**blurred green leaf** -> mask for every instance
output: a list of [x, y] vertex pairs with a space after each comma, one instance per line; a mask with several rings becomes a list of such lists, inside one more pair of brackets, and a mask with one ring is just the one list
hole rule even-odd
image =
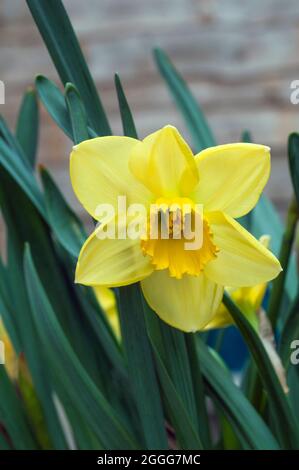
[[163, 412], [160, 399], [160, 394], [153, 361], [151, 348], [148, 339], [146, 330], [141, 297], [140, 288], [137, 284], [118, 288], [118, 306], [120, 314], [122, 338], [123, 345], [128, 365], [129, 376], [134, 398], [136, 402], [144, 437], [145, 444], [147, 449], [168, 449]]
[[42, 75], [37, 75], [35, 83], [36, 89], [38, 93], [39, 98], [52, 118], [56, 123], [69, 138], [73, 141], [73, 137], [70, 119], [64, 97], [62, 93], [55, 83]]
[[0, 164], [11, 176], [16, 182], [26, 193], [36, 207], [43, 216], [45, 213], [45, 209], [42, 197], [41, 192], [35, 180], [32, 176], [31, 170], [22, 157], [22, 155], [18, 154], [15, 149], [10, 146], [3, 138], [0, 138]]
[[39, 122], [38, 117], [38, 105], [37, 101], [36, 92], [33, 88], [29, 88], [27, 92], [24, 95], [20, 110], [18, 115], [16, 131], [16, 135], [17, 139], [25, 154], [31, 167], [34, 168], [35, 164], [37, 150], [38, 136], [38, 126]]
[[30, 449], [32, 450], [37, 449], [37, 444], [34, 439], [28, 422], [25, 415], [21, 402], [17, 395], [16, 391], [7, 374], [4, 366], [0, 366], [0, 421], [5, 427], [16, 449]]
[[160, 320], [143, 299], [143, 303], [148, 333], [154, 350], [160, 381], [162, 386], [163, 394], [170, 420], [175, 430], [178, 441], [180, 445], [183, 449], [202, 449], [203, 447], [198, 431], [200, 424], [198, 420], [191, 372], [189, 360], [183, 333], [175, 329], [170, 327]]
[[[290, 204], [288, 209], [285, 229], [282, 237], [280, 250], [279, 253], [279, 260], [283, 271], [272, 281], [272, 288], [270, 296], [268, 310], [267, 309], [268, 316], [272, 324], [273, 330], [277, 325], [277, 323], [280, 318], [280, 312], [283, 302], [283, 298], [288, 271], [291, 267], [292, 249], [295, 236], [299, 213], [296, 201], [293, 199]], [[293, 280], [297, 283], [297, 277]]]
[[299, 133], [293, 133], [289, 135], [288, 144], [288, 155], [289, 161], [290, 173], [297, 202], [298, 206], [299, 204]]
[[252, 141], [252, 139], [251, 134], [249, 130], [244, 130], [242, 134], [241, 141], [247, 143], [251, 143]]
[[196, 152], [208, 147], [215, 145], [215, 139], [201, 109], [189, 89], [186, 83], [176, 69], [164, 51], [160, 49], [155, 49], [153, 54], [161, 74], [165, 80], [177, 105], [185, 119], [187, 126], [190, 130], [193, 142]]
[[254, 360], [261, 379], [264, 385], [268, 397], [271, 413], [276, 425], [277, 437], [283, 448], [288, 449], [295, 449], [299, 448], [299, 427], [292, 414], [287, 397], [284, 392], [268, 355], [258, 335], [247, 319], [225, 292], [223, 300], [224, 304], [229, 311], [245, 340]]
[[235, 427], [244, 440], [247, 442], [251, 449], [266, 450], [264, 449], [274, 450], [279, 448], [278, 444], [268, 428], [259, 415], [250, 403], [245, 397], [241, 390], [236, 387], [233, 382], [231, 377], [210, 352], [208, 348], [201, 340], [198, 335], [196, 346], [200, 364], [208, 391], [215, 400], [219, 406], [224, 412], [228, 419]]
[[115, 85], [117, 93], [118, 100], [119, 106], [123, 127], [124, 135], [134, 138], [138, 139], [136, 128], [132, 114], [126, 97], [124, 92], [120, 78], [117, 73], [115, 76]]
[[28, 418], [37, 441], [42, 449], [51, 449], [52, 445], [48, 433], [41, 405], [37, 396], [24, 355], [23, 354], [19, 356], [18, 367], [18, 386]]
[[0, 450], [12, 450], [12, 448], [6, 437], [4, 435], [3, 431], [0, 431]]
[[200, 438], [203, 443], [205, 449], [209, 449], [212, 448], [211, 433], [210, 434], [209, 420], [206, 403], [206, 399], [203, 380], [201, 366], [198, 356], [196, 348], [196, 335], [187, 333], [184, 334], [188, 355], [194, 390], [195, 402], [197, 411], [198, 421], [198, 430]]
[[38, 0], [26, 0], [29, 8], [46, 45], [59, 75], [64, 85], [68, 82], [72, 82], [78, 89], [86, 108], [91, 125], [99, 135], [111, 135], [111, 130], [106, 115], [87, 65], [81, 50], [79, 43], [65, 9], [60, 0], [47, 0], [47, 2], [41, 2]]
[[[7, 250], [8, 264], [6, 272], [6, 277], [9, 288], [8, 296], [10, 301], [6, 301], [7, 314], [14, 320], [18, 334], [18, 350], [24, 352], [29, 365], [38, 396], [42, 404], [52, 441], [57, 449], [65, 448], [65, 443], [52, 401], [51, 390], [44, 365], [43, 348], [36, 336], [36, 332], [32, 322], [29, 302], [25, 288], [22, 265], [23, 244], [29, 233], [32, 239], [38, 240], [37, 249], [42, 238], [38, 214], [28, 199], [22, 195], [22, 191], [8, 175], [2, 172], [0, 179], [0, 203], [6, 225], [7, 235]], [[22, 218], [18, 218], [19, 207], [22, 207]], [[9, 196], [14, 193], [13, 199]], [[45, 261], [41, 257], [41, 262]]]
[[87, 119], [86, 113], [79, 94], [78, 91], [72, 83], [67, 83], [65, 87], [65, 96], [66, 102], [69, 112], [71, 124], [73, 132], [73, 139], [75, 144], [79, 143], [82, 141], [89, 139]]
[[[2, 260], [0, 256], [0, 304], [1, 318], [4, 324], [6, 330], [14, 348], [14, 349], [18, 355], [21, 351], [21, 338], [20, 334], [19, 327], [16, 316], [12, 314], [11, 291], [9, 283], [7, 267], [5, 267]], [[0, 203], [1, 201], [1, 190], [0, 192]]]
[[284, 367], [288, 368], [289, 364], [289, 360], [291, 352], [290, 346], [293, 340], [298, 339], [299, 335], [299, 292], [289, 309], [284, 323], [283, 323], [279, 340], [279, 353]]
[[[35, 83], [36, 89], [38, 93], [39, 98], [43, 104], [49, 114], [56, 123], [61, 130], [72, 140], [74, 140], [72, 127], [70, 119], [69, 114], [63, 93], [61, 91], [54, 82], [45, 77], [41, 75], [37, 75]], [[88, 131], [90, 138], [98, 136], [92, 128], [88, 125]]]
[[66, 202], [63, 195], [59, 190], [49, 172], [44, 167], [40, 167], [40, 172], [44, 190], [46, 209], [50, 225], [55, 235], [66, 251], [70, 253], [75, 258], [77, 258], [80, 250], [87, 236], [82, 223]]
[[49, 367], [49, 372], [59, 383], [65, 394], [82, 415], [97, 435], [105, 448], [110, 450], [117, 449], [131, 449], [137, 447], [135, 439], [125, 428], [116, 414], [81, 364], [61, 328], [38, 277], [30, 252], [27, 246], [24, 261], [25, 278], [35, 323], [40, 338], [44, 345], [45, 353]]

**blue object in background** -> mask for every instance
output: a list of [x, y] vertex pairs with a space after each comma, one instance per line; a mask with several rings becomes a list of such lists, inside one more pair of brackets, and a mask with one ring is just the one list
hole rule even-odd
[[223, 334], [220, 350], [218, 352], [225, 362], [231, 371], [236, 372], [242, 370], [248, 357], [248, 353], [246, 345], [238, 329], [234, 325], [229, 327], [225, 328], [225, 330], [220, 329], [210, 330], [208, 338], [208, 345], [214, 348], [217, 343], [217, 339], [219, 335]]
[[[248, 358], [248, 350], [246, 345], [239, 330], [235, 326], [231, 326], [224, 329], [220, 329], [210, 330], [207, 343], [210, 347], [217, 348], [217, 343], [220, 338], [220, 347], [218, 352], [224, 361], [232, 372], [240, 372], [243, 368]], [[266, 291], [265, 296], [262, 303], [262, 307], [266, 309], [269, 299], [269, 287]]]

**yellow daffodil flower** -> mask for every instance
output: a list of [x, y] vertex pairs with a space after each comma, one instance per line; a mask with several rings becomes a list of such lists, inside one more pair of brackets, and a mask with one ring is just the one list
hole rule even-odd
[[[228, 287], [225, 288], [239, 308], [245, 315], [255, 329], [258, 330], [258, 316], [257, 314], [260, 309], [267, 287], [267, 282], [255, 286], [238, 288]], [[206, 330], [225, 327], [232, 325], [234, 322], [229, 312], [223, 303], [221, 303], [212, 321], [207, 324], [204, 329]], [[262, 245], [268, 248], [270, 241], [270, 237], [267, 235], [262, 235], [259, 240]]]
[[[75, 145], [71, 154], [70, 173], [73, 188], [79, 200], [92, 217], [101, 222], [82, 247], [76, 269], [76, 282], [93, 286], [99, 285], [109, 287], [126, 285], [140, 281], [143, 293], [150, 307], [167, 323], [186, 332], [202, 329], [212, 320], [221, 302], [224, 286], [240, 287], [257, 285], [275, 278], [282, 271], [278, 260], [234, 219], [248, 213], [256, 204], [269, 176], [270, 170], [270, 148], [261, 145], [242, 143], [222, 145], [206, 149], [194, 156], [188, 145], [174, 127], [167, 126], [140, 141], [132, 138], [112, 136], [95, 138]], [[126, 197], [127, 206], [138, 203], [148, 210], [147, 231], [143, 237], [104, 237], [110, 223], [98, 211], [98, 205], [103, 203], [112, 205], [116, 214], [110, 218], [121, 226], [123, 217], [117, 214], [119, 195]], [[161, 237], [161, 227], [168, 207], [176, 206], [182, 209], [186, 201], [191, 208], [187, 215], [194, 221], [198, 215], [194, 208], [198, 204], [202, 204], [202, 242], [199, 249], [185, 250], [185, 234], [178, 240], [172, 235], [177, 225], [174, 215], [170, 220], [169, 239]], [[158, 239], [151, 239], [150, 206], [162, 203], [164, 208], [161, 214]], [[185, 216], [183, 209], [183, 225]]]

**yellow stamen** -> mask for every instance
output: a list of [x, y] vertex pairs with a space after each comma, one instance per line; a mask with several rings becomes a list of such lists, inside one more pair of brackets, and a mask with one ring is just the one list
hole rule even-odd
[[[159, 198], [156, 203], [153, 210], [150, 215], [146, 234], [141, 241], [141, 247], [144, 255], [148, 255], [151, 259], [152, 263], [157, 270], [169, 269], [170, 276], [180, 278], [185, 274], [197, 276], [202, 272], [207, 263], [216, 257], [219, 250], [213, 242], [213, 236], [208, 223], [200, 213], [191, 200], [187, 198], [177, 198], [173, 199]], [[199, 236], [200, 243], [196, 245], [194, 243]], [[192, 249], [190, 244], [193, 243]]]

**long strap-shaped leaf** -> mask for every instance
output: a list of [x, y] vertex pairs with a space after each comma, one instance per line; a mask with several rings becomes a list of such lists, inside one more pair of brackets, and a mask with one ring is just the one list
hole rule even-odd
[[119, 301], [118, 306], [120, 314], [122, 338], [124, 350], [126, 355], [130, 380], [139, 415], [141, 426], [143, 431], [146, 448], [151, 449], [168, 449], [163, 412], [157, 379], [151, 349], [147, 335], [144, 318], [140, 288], [138, 284], [130, 285], [118, 289], [118, 295]]
[[285, 368], [288, 368], [290, 364], [289, 362], [290, 354], [290, 346], [293, 340], [296, 340], [299, 336], [299, 292], [295, 299], [290, 307], [286, 317], [286, 319], [282, 327], [281, 333], [279, 341], [279, 353], [283, 364]]
[[0, 421], [5, 427], [13, 444], [16, 449], [30, 449], [32, 450], [37, 448], [37, 444], [34, 439], [21, 402], [14, 387], [9, 378], [3, 365], [0, 365]]
[[215, 139], [207, 123], [202, 111], [190, 91], [188, 87], [165, 53], [160, 49], [156, 49], [153, 53], [161, 74], [167, 83], [177, 105], [181, 110], [187, 125], [190, 129], [194, 146], [197, 152], [207, 147], [215, 145]]
[[133, 436], [126, 430], [121, 421], [85, 370], [71, 347], [58, 322], [54, 312], [39, 279], [28, 246], [25, 253], [24, 264], [25, 278], [36, 328], [44, 346], [48, 363], [53, 365], [49, 371], [66, 391], [69, 399], [79, 411], [91, 428], [95, 432], [106, 449], [131, 449], [137, 446]]
[[[39, 98], [43, 104], [49, 114], [58, 126], [71, 140], [75, 141], [73, 134], [73, 131], [69, 114], [64, 95], [54, 82], [45, 77], [41, 75], [36, 76], [35, 84], [36, 88]], [[88, 127], [89, 137], [96, 137], [97, 135], [93, 129], [89, 125]]]
[[120, 78], [118, 74], [115, 74], [115, 85], [117, 93], [119, 108], [121, 116], [124, 134], [124, 135], [138, 139], [137, 133], [135, 124], [132, 113], [127, 100]]
[[0, 163], [16, 182], [25, 192], [42, 215], [45, 215], [45, 211], [44, 202], [43, 203], [41, 192], [35, 180], [32, 176], [32, 173], [27, 160], [24, 160], [24, 157], [15, 144], [13, 149], [12, 143], [7, 141], [7, 137], [4, 134], [6, 129], [6, 125], [3, 119], [0, 117]]
[[251, 449], [264, 449], [274, 450], [279, 448], [278, 444], [271, 432], [255, 409], [245, 397], [241, 390], [234, 385], [231, 378], [221, 366], [212, 354], [210, 353], [208, 348], [198, 336], [196, 343], [197, 353], [208, 391], [225, 413], [231, 424], [233, 424], [240, 435]]
[[68, 253], [76, 259], [84, 242], [87, 237], [83, 225], [77, 216], [70, 207], [56, 185], [50, 173], [42, 166], [40, 171], [44, 192], [44, 196], [49, 224], [58, 240]]
[[34, 168], [35, 164], [37, 150], [39, 121], [38, 114], [38, 105], [37, 101], [36, 92], [33, 88], [29, 88], [27, 92], [24, 95], [21, 106], [18, 116], [16, 132], [16, 137], [26, 156], [31, 167]]
[[72, 26], [61, 0], [49, 0], [45, 1], [35, 0], [27, 0], [28, 6], [47, 47], [59, 75], [64, 85], [68, 82], [74, 83], [81, 95], [89, 117], [90, 123], [99, 135], [108, 135], [112, 133], [105, 112], [89, 70], [81, 50], [79, 43]]
[[85, 140], [89, 139], [87, 117], [86, 112], [77, 89], [72, 83], [67, 83], [65, 87], [65, 98], [66, 102], [69, 112], [73, 134], [73, 139], [75, 143], [79, 143]]
[[200, 361], [199, 362], [196, 347], [196, 335], [189, 333], [185, 333], [184, 335], [189, 359], [192, 378], [194, 389], [194, 395], [198, 418], [198, 425], [200, 437], [204, 445], [204, 449], [208, 449], [212, 447], [208, 413], [207, 410], [205, 393], [203, 379]]
[[241, 332], [246, 342], [254, 360], [269, 399], [270, 409], [272, 415], [276, 426], [277, 437], [283, 448], [299, 449], [299, 438], [298, 425], [294, 419], [286, 396], [284, 393], [275, 371], [262, 343], [256, 332], [243, 314], [229, 296], [225, 292], [223, 301]]
[[[166, 402], [170, 421], [174, 427], [179, 444], [184, 449], [200, 449], [204, 448], [204, 441], [201, 437], [199, 430], [201, 423], [198, 419], [189, 359], [184, 336], [182, 332], [170, 327], [160, 320], [143, 299], [143, 304], [148, 332], [155, 354], [156, 361], [158, 365], [159, 378], [161, 383], [165, 402]], [[203, 415], [200, 419], [204, 419]]]

